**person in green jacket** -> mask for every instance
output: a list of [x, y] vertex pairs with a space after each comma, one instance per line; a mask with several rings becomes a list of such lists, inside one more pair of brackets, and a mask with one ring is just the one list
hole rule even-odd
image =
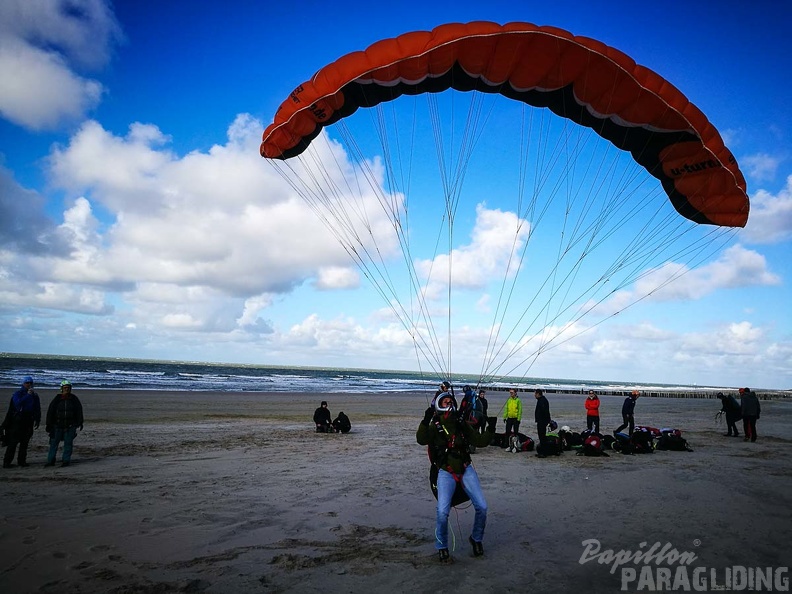
[[522, 415], [522, 403], [518, 396], [516, 389], [510, 389], [509, 392], [510, 396], [509, 397], [504, 405], [504, 422], [506, 427], [505, 430], [506, 435], [515, 435], [518, 433]]
[[480, 433], [472, 426], [459, 418], [456, 401], [452, 395], [446, 392], [439, 395], [434, 401], [434, 405], [427, 408], [424, 417], [417, 428], [416, 439], [418, 444], [429, 446], [430, 457], [437, 470], [437, 503], [435, 537], [440, 562], [447, 563], [450, 559], [448, 544], [448, 519], [454, 495], [459, 484], [471, 501], [475, 512], [472, 532], [469, 538], [474, 556], [483, 556], [483, 539], [488, 509], [476, 471], [472, 464], [468, 446], [486, 447], [493, 437], [493, 428], [489, 428], [484, 433]]

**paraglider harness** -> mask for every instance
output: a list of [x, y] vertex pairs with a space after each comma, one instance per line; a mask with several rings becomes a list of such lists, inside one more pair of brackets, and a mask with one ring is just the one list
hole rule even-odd
[[460, 405], [459, 417], [461, 421], [467, 422], [479, 427], [486, 424], [487, 420], [484, 414], [484, 409], [482, 401], [475, 391], [466, 386], [465, 389], [465, 394]]
[[[428, 456], [431, 463], [430, 472], [430, 485], [434, 496], [437, 500], [438, 494], [437, 483], [440, 469], [446, 470], [454, 479], [456, 483], [456, 488], [452, 498], [452, 507], [470, 500], [462, 485], [462, 477], [466, 468], [470, 465], [471, 461], [468, 451], [466, 437], [460, 432], [450, 433], [438, 418], [434, 418], [432, 421], [439, 435], [444, 435], [446, 443], [444, 447], [431, 442], [427, 447]], [[458, 474], [452, 471], [448, 461], [449, 456], [461, 459], [463, 464], [463, 472]], [[457, 418], [458, 423], [465, 422]]]

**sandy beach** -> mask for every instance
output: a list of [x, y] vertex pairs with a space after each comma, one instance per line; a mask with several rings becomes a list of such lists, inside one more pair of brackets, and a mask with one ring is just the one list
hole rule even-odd
[[[719, 400], [641, 398], [635, 411], [638, 424], [680, 428], [695, 451], [587, 458], [568, 452], [557, 458], [538, 459], [533, 453], [513, 454], [498, 447], [480, 448], [473, 458], [490, 508], [483, 557], [473, 558], [467, 543], [474, 511], [465, 505], [451, 513], [454, 563], [445, 567], [436, 561], [433, 539], [435, 502], [429, 489], [426, 449], [415, 443], [415, 430], [428, 401], [428, 394], [332, 394], [87, 391], [75, 387], [86, 413], [85, 430], [76, 438], [72, 466], [44, 468], [48, 438], [41, 427], [32, 438], [28, 468], [3, 469], [0, 475], [0, 593], [49, 592], [196, 592], [219, 593], [276, 592], [619, 592], [624, 576], [605, 556], [583, 558], [585, 540], [597, 539], [602, 551], [641, 551], [655, 544], [697, 557], [686, 568], [705, 567], [718, 583], [728, 567], [783, 568], [792, 560], [792, 401], [763, 401], [757, 444], [723, 436], [725, 426], [715, 424]], [[311, 415], [323, 398], [334, 415], [342, 409], [354, 424], [349, 435], [314, 434]], [[584, 429], [583, 395], [550, 395], [552, 416], [562, 425]], [[602, 397], [603, 428], [611, 430], [620, 423], [621, 397]], [[524, 408], [522, 431], [535, 437], [532, 394], [521, 394]], [[623, 591], [655, 591], [645, 582], [632, 581]], [[490, 398], [490, 414], [501, 406], [507, 394]], [[665, 558], [658, 565], [676, 570], [683, 565]], [[40, 392], [45, 408], [53, 394]], [[647, 563], [627, 563], [639, 571]]]

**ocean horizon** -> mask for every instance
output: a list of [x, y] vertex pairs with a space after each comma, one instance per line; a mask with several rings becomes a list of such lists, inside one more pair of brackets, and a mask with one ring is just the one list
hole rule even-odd
[[[256, 392], [296, 392], [357, 393], [414, 392], [434, 389], [441, 379], [436, 375], [414, 371], [218, 363], [36, 354], [0, 353], [0, 387], [18, 387], [23, 377], [31, 375], [39, 388], [57, 388], [63, 379], [71, 381], [77, 389], [111, 389], [183, 391]], [[525, 392], [537, 388], [578, 392], [585, 390], [620, 391], [635, 389], [647, 391], [693, 391], [734, 390], [730, 387], [528, 377], [505, 377], [481, 386], [493, 389], [505, 389], [513, 386]], [[467, 384], [477, 386], [477, 376], [459, 373], [447, 378], [458, 388]]]

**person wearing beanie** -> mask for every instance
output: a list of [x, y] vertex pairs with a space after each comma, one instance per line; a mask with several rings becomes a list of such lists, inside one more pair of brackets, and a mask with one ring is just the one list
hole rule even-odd
[[3, 460], [3, 468], [14, 468], [13, 461], [16, 454], [19, 467], [27, 467], [27, 453], [29, 442], [34, 432], [39, 426], [41, 418], [41, 408], [39, 396], [33, 387], [34, 382], [32, 376], [26, 376], [23, 380], [20, 388], [13, 393], [4, 420], [0, 426], [5, 437], [6, 449]]
[[732, 436], [739, 437], [739, 432], [735, 422], [739, 421], [742, 418], [740, 405], [732, 395], [726, 396], [721, 392], [717, 392], [717, 398], [721, 400], [722, 406], [721, 411], [719, 411], [725, 415], [727, 426], [727, 433], [723, 436]]
[[55, 396], [48, 407], [46, 418], [46, 430], [50, 437], [50, 445], [47, 458], [46, 467], [54, 466], [59, 443], [64, 442], [61, 467], [66, 467], [70, 466], [73, 449], [73, 443], [78, 429], [83, 430], [84, 419], [82, 405], [76, 394], [72, 392], [72, 384], [67, 380], [61, 381], [60, 393]]
[[316, 428], [316, 432], [327, 433], [332, 433], [336, 431], [333, 429], [331, 414], [328, 408], [328, 404], [326, 401], [322, 401], [319, 407], [314, 412], [313, 418]]

